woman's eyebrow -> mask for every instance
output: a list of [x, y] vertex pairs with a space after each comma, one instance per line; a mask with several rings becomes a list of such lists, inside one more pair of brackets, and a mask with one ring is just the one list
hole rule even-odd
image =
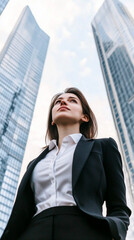
[[[78, 100], [78, 98], [71, 96], [66, 99], [74, 99]], [[63, 97], [59, 97], [55, 100], [64, 99]]]
[[78, 98], [70, 96], [69, 99], [72, 98], [78, 100]]

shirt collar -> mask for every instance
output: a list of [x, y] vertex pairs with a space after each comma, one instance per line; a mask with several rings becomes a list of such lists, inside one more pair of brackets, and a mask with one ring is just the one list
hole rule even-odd
[[[71, 142], [77, 144], [80, 139], [82, 135], [81, 133], [74, 133], [76, 134], [71, 134], [67, 136], [66, 135], [63, 139], [64, 144], [66, 142]], [[49, 150], [51, 150], [56, 147], [58, 148], [57, 143], [55, 139], [54, 139], [50, 141], [49, 146]]]
[[75, 144], [76, 143], [77, 144], [80, 139], [82, 135], [81, 133], [77, 133], [69, 135], [71, 137]]

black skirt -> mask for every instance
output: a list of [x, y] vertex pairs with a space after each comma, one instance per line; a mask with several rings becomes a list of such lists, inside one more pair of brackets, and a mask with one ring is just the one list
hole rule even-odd
[[95, 218], [89, 216], [81, 211], [78, 207], [74, 206], [61, 206], [57, 207], [53, 207], [45, 210], [38, 214], [39, 215], [34, 216], [31, 222], [25, 232], [20, 236], [18, 240], [112, 240], [112, 237], [109, 228], [108, 223], [104, 220], [105, 221], [95, 219]]

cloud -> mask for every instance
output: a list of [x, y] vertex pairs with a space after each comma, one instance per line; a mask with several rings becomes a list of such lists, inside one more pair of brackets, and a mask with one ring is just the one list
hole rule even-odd
[[87, 12], [91, 12], [92, 10], [92, 2], [90, 2], [92, 1], [88, 2], [86, 8]]
[[[79, 16], [80, 12], [80, 8], [78, 4], [77, 4], [72, 0], [63, 1], [63, 0], [50, 1], [50, 0], [45, 1], [39, 0], [34, 3], [34, 6], [33, 4], [33, 0], [29, 0], [29, 5], [31, 5], [33, 12], [36, 18], [40, 24], [42, 28], [47, 30], [49, 34], [51, 34], [65, 24], [70, 25], [72, 25], [76, 17]], [[37, 13], [41, 12], [40, 13], [40, 14]]]
[[80, 66], [84, 66], [86, 64], [87, 60], [86, 56], [85, 58], [83, 58], [80, 62]]
[[72, 35], [71, 31], [68, 30], [66, 26], [65, 28], [64, 24], [63, 27], [60, 28], [59, 34], [54, 36], [52, 40], [53, 40], [53, 44], [55, 44], [55, 40], [58, 42], [56, 43], [60, 43], [59, 44], [66, 39], [70, 39], [71, 35]]
[[67, 30], [67, 29], [64, 25], [62, 32], [63, 39], [64, 38], [69, 38], [71, 36], [71, 32]]
[[81, 41], [80, 44], [80, 48], [84, 49], [85, 47], [86, 49], [87, 45], [86, 41]]
[[105, 0], [94, 1], [92, 0], [92, 4], [94, 13], [96, 14], [99, 9], [102, 5], [104, 1]]
[[82, 77], [86, 77], [90, 75], [91, 74], [91, 70], [90, 67], [86, 67], [83, 69], [84, 70], [80, 72], [80, 74]]
[[68, 50], [64, 50], [63, 53], [64, 56], [69, 57], [76, 57], [76, 53], [74, 51]]

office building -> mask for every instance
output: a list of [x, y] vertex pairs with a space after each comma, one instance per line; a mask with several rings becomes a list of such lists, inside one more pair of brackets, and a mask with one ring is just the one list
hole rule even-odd
[[0, 3], [0, 15], [1, 15], [7, 4], [9, 0], [1, 0]]
[[[92, 22], [92, 28], [99, 58], [104, 80], [107, 94], [111, 109], [120, 144], [124, 166], [125, 173], [127, 185], [129, 189], [129, 194], [131, 197], [131, 205], [133, 209], [134, 197], [134, 20], [127, 9], [120, 1], [116, 0], [105, 0], [103, 4], [95, 16]], [[132, 226], [134, 222], [134, 215], [131, 221], [130, 229], [128, 239], [133, 239], [134, 233]]]
[[118, 135], [124, 160], [125, 166], [129, 175], [129, 179], [132, 193], [134, 197], [134, 21], [128, 11], [119, 0], [105, 0], [102, 6], [94, 18], [92, 23], [92, 27], [96, 45], [102, 71], [105, 83], [107, 93], [114, 120]]
[[23, 10], [3, 49], [0, 54], [0, 237], [1, 235], [10, 215], [15, 197], [22, 162], [33, 114], [34, 109], [39, 87], [47, 51], [49, 40], [49, 36], [40, 29], [29, 7], [27, 5]]

